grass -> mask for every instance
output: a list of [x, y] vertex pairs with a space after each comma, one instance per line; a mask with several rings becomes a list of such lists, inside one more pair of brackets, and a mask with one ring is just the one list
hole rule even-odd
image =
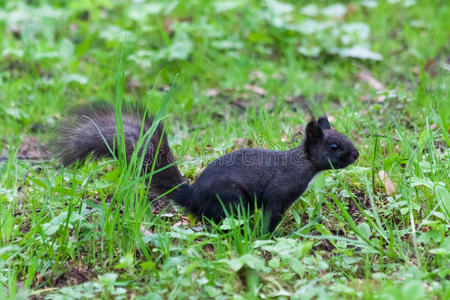
[[[30, 297], [54, 299], [90, 298], [119, 299], [197, 298], [392, 299], [449, 299], [450, 239], [449, 147], [450, 101], [448, 94], [450, 8], [445, 1], [378, 1], [330, 2], [216, 1], [129, 2], [131, 1], [5, 1], [1, 6], [0, 117], [0, 297], [15, 299]], [[362, 154], [356, 164], [344, 170], [321, 173], [305, 194], [293, 205], [273, 237], [262, 236], [255, 227], [261, 212], [204, 231], [200, 222], [182, 213], [153, 215], [143, 177], [139, 175], [139, 157], [129, 167], [121, 160], [88, 161], [69, 168], [59, 168], [57, 161], [38, 148], [49, 141], [53, 128], [70, 107], [102, 99], [141, 103], [153, 112], [163, 111], [164, 122], [170, 132], [169, 141], [184, 175], [193, 181], [211, 160], [236, 148], [249, 146], [282, 150], [295, 146], [307, 116], [295, 100], [300, 94], [310, 101], [318, 114], [327, 112], [334, 126], [353, 140]]]

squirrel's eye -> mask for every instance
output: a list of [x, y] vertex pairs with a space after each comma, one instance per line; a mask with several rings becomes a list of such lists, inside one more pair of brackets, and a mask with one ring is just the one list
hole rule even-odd
[[330, 146], [331, 150], [337, 150], [339, 146], [337, 143], [332, 143]]

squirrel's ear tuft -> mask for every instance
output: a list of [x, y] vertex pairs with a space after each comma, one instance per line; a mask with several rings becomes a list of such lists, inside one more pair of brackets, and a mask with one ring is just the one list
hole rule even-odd
[[319, 125], [315, 120], [313, 120], [309, 122], [306, 128], [306, 135], [308, 140], [312, 142], [315, 142], [323, 138], [324, 135], [322, 129]]
[[323, 116], [319, 118], [317, 122], [320, 127], [320, 128], [325, 129], [331, 129], [331, 128], [328, 118], [325, 116]]

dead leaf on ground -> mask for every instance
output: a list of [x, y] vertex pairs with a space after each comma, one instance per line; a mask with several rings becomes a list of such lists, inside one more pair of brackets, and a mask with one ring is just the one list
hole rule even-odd
[[219, 94], [219, 90], [215, 88], [209, 88], [211, 89], [207, 89], [205, 92], [205, 96], [209, 97], [213, 97], [218, 95]]
[[362, 94], [359, 98], [360, 101], [363, 102], [367, 102], [371, 100], [371, 96], [367, 94], [363, 95]]
[[431, 77], [435, 77], [437, 74], [437, 68], [436, 59], [430, 59], [426, 61], [424, 68], [425, 70]]
[[[88, 268], [79, 264], [72, 264], [68, 262], [64, 265], [66, 270], [62, 273], [57, 274], [53, 274], [52, 282], [54, 286], [61, 287], [73, 285], [78, 285], [91, 280], [95, 274]], [[36, 273], [34, 281], [34, 285], [43, 285], [43, 287], [49, 287], [46, 283], [50, 275], [50, 271], [45, 273]]]
[[142, 84], [138, 79], [134, 77], [129, 77], [126, 83], [126, 85], [127, 91], [131, 91], [141, 87], [142, 85]]
[[244, 148], [248, 146], [249, 144], [249, 142], [247, 138], [237, 138], [234, 145], [233, 144], [232, 150], [235, 150]]
[[[203, 147], [196, 147], [194, 148], [197, 153], [200, 152], [209, 151], [213, 152], [214, 151], [214, 147], [211, 147], [213, 146], [209, 144]], [[185, 159], [191, 158], [189, 159], [192, 159], [192, 157], [187, 155], [186, 154]]]
[[203, 247], [204, 251], [208, 253], [214, 253], [214, 246], [211, 244], [205, 244]]
[[265, 111], [266, 110], [270, 112], [272, 112], [275, 105], [273, 100], [271, 101], [270, 101], [264, 104]]
[[242, 98], [237, 98], [233, 100], [230, 103], [230, 105], [236, 106], [238, 108], [243, 111], [245, 111], [247, 105], [246, 102], [244, 102]]
[[154, 215], [160, 215], [161, 217], [166, 214], [174, 214], [176, 211], [174, 207], [172, 205], [169, 198], [165, 197], [162, 197], [158, 199], [154, 199], [158, 196], [152, 194], [150, 196], [149, 194], [149, 199], [152, 199], [151, 205], [152, 211]]
[[289, 145], [293, 144], [294, 143], [300, 142], [301, 138], [304, 133], [305, 126], [303, 125], [299, 125], [295, 127], [293, 132], [292, 137], [289, 137], [284, 131], [281, 135], [281, 141], [286, 144]]
[[296, 141], [300, 141], [300, 140], [304, 133], [305, 127], [304, 125], [299, 125], [294, 128], [294, 130], [292, 140], [296, 142]]
[[306, 102], [305, 97], [304, 95], [299, 95], [297, 96], [290, 96], [286, 97], [286, 102], [290, 103], [293, 110], [296, 111], [300, 107]]
[[327, 115], [327, 120], [328, 118], [329, 122], [333, 123], [336, 122], [336, 118], [332, 115]]
[[385, 86], [371, 75], [371, 73], [366, 69], [362, 69], [358, 74], [358, 78], [366, 83], [377, 91], [382, 91], [386, 90]]
[[164, 28], [169, 35], [171, 35], [175, 32], [174, 31], [172, 27], [173, 23], [177, 22], [176, 21], [175, 19], [166, 17], [167, 18], [164, 18], [163, 24]]
[[183, 216], [182, 218], [181, 216], [181, 220], [173, 224], [174, 227], [184, 226], [188, 226], [190, 225], [190, 221], [188, 217]]
[[16, 39], [20, 39], [21, 37], [21, 33], [23, 29], [22, 27], [17, 24], [10, 24], [7, 28], [7, 32], [10, 32]]
[[[437, 59], [430, 59], [428, 60], [427, 60], [424, 66], [424, 71], [430, 75], [431, 77], [435, 77], [437, 75], [438, 71], [438, 66]], [[412, 71], [415, 75], [420, 76], [421, 70], [422, 69], [418, 66], [416, 66], [412, 68]]]
[[382, 170], [380, 171], [379, 171], [378, 175], [380, 179], [384, 185], [386, 194], [389, 195], [391, 195], [395, 193], [396, 191], [396, 186], [392, 180], [389, 176], [388, 173]]
[[261, 87], [255, 85], [251, 85], [247, 84], [246, 86], [245, 84], [245, 89], [254, 93], [260, 96], [264, 96], [266, 95], [266, 91]]
[[143, 235], [152, 235], [153, 233], [150, 229], [146, 229], [144, 225], [141, 225], [140, 230]]
[[156, 89], [161, 92], [165, 92], [170, 91], [171, 87], [168, 85], [164, 85], [162, 86], [158, 86]]
[[38, 160], [43, 159], [48, 159], [50, 155], [49, 154], [48, 150], [41, 144], [38, 138], [34, 137], [24, 137], [18, 151], [18, 156], [21, 156], [30, 159]]
[[348, 4], [347, 7], [346, 13], [344, 17], [345, 17], [346, 20], [348, 18], [355, 13], [356, 9], [356, 8], [355, 4], [351, 3], [352, 4]]
[[67, 286], [72, 285], [78, 285], [85, 282], [90, 281], [94, 275], [91, 270], [84, 266], [80, 265], [70, 265], [70, 263], [66, 263], [66, 267], [70, 270], [62, 274], [58, 277], [54, 279], [54, 284], [59, 287]]
[[416, 75], [420, 75], [420, 67], [417, 66], [412, 68], [412, 73], [414, 73]]
[[75, 23], [71, 23], [69, 26], [70, 31], [73, 33], [74, 33], [78, 32], [79, 28], [79, 25]]
[[249, 76], [252, 81], [259, 79], [260, 81], [265, 82], [267, 81], [267, 77], [262, 71], [258, 70], [254, 70], [250, 72]]
[[[376, 90], [378, 92], [382, 92], [386, 90], [386, 87], [380, 82], [375, 78], [372, 75], [367, 69], [363, 69], [358, 73], [358, 77], [361, 81], [365, 82], [370, 86]], [[378, 95], [376, 99], [377, 102], [382, 102], [386, 99], [385, 95]], [[359, 98], [364, 101], [367, 97], [363, 98]], [[370, 99], [370, 98], [371, 97], [367, 98]]]

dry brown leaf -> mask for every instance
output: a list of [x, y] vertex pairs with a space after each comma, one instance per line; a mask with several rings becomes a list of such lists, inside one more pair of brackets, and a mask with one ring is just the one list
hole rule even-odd
[[242, 98], [237, 98], [230, 102], [230, 106], [231, 105], [235, 106], [241, 110], [245, 110], [246, 108], [246, 104], [243, 100]]
[[174, 33], [173, 26], [172, 26], [175, 22], [177, 20], [170, 18], [164, 18], [163, 24], [164, 28], [169, 35], [172, 35]]
[[[386, 87], [380, 82], [371, 75], [371, 73], [366, 69], [362, 69], [358, 74], [358, 78], [363, 81], [376, 90], [376, 91], [381, 92], [386, 90]], [[376, 102], [382, 103], [386, 99], [386, 95], [380, 95], [375, 98]], [[366, 98], [362, 101], [367, 100]]]
[[234, 145], [233, 144], [232, 150], [235, 150], [244, 148], [248, 146], [249, 146], [249, 142], [247, 138], [237, 138]]
[[385, 86], [371, 75], [371, 73], [366, 69], [362, 69], [358, 74], [358, 78], [362, 81], [366, 82], [366, 83], [377, 91], [382, 91], [386, 90]]
[[292, 140], [296, 142], [301, 140], [301, 137], [304, 135], [305, 127], [304, 125], [299, 125], [294, 128], [294, 130]]
[[174, 227], [185, 226], [189, 226], [190, 224], [190, 222], [188, 218], [183, 216], [182, 218], [181, 216], [181, 220], [173, 224]]
[[207, 89], [205, 93], [205, 96], [209, 97], [213, 97], [218, 95], [219, 94], [219, 90], [214, 88], [209, 88], [211, 89]]
[[262, 81], [262, 82], [266, 82], [267, 81], [267, 77], [262, 71], [258, 70], [254, 70], [250, 72], [249, 76], [251, 80], [255, 80], [258, 79]]
[[431, 77], [435, 77], [437, 74], [437, 68], [436, 59], [429, 59], [425, 64], [424, 69]]
[[36, 159], [34, 160], [44, 159], [48, 158], [50, 154], [49, 153], [45, 147], [41, 144], [39, 138], [27, 136], [22, 139], [22, 142], [19, 148], [18, 155], [21, 156], [25, 157], [29, 159]]
[[265, 96], [266, 95], [266, 91], [262, 88], [258, 86], [254, 85], [251, 85], [247, 84], [246, 86], [245, 84], [245, 89], [254, 93], [261, 96]]
[[266, 104], [264, 104], [265, 111], [266, 110], [271, 112], [273, 109], [274, 105], [274, 101], [269, 101], [271, 102], [267, 102]]
[[330, 123], [331, 122], [332, 123], [336, 122], [336, 118], [332, 115], [327, 115], [327, 117]]
[[69, 29], [74, 33], [78, 31], [79, 29], [79, 25], [75, 23], [71, 23], [69, 26]]
[[129, 77], [126, 83], [127, 91], [131, 91], [141, 87], [142, 85], [142, 84], [137, 78], [133, 77], [130, 78]]
[[380, 95], [378, 96], [377, 96], [375, 100], [380, 103], [385, 102], [383, 101], [387, 98], [386, 97], [385, 95]]
[[153, 233], [150, 229], [146, 229], [144, 225], [141, 225], [140, 230], [143, 235], [152, 235]]
[[395, 193], [397, 188], [396, 187], [392, 180], [389, 176], [388, 173], [382, 170], [378, 173], [380, 179], [383, 183], [385, 188], [385, 191], [387, 195], [391, 195]]
[[170, 91], [171, 87], [168, 85], [164, 85], [162, 86], [158, 86], [157, 89], [158, 91], [163, 92]]
[[353, 15], [356, 10], [356, 8], [355, 4], [352, 3], [347, 5], [347, 10], [345, 16], [347, 18], [352, 15]]
[[371, 96], [367, 94], [365, 95], [361, 95], [359, 98], [360, 101], [363, 102], [367, 102], [371, 100]]
[[[359, 100], [363, 102], [368, 102], [372, 100], [372, 99], [371, 95], [365, 94], [367, 95], [363, 95], [359, 97]], [[387, 98], [386, 97], [385, 95], [380, 95], [376, 97], [375, 100], [376, 101], [380, 103], [385, 102], [383, 101]]]

